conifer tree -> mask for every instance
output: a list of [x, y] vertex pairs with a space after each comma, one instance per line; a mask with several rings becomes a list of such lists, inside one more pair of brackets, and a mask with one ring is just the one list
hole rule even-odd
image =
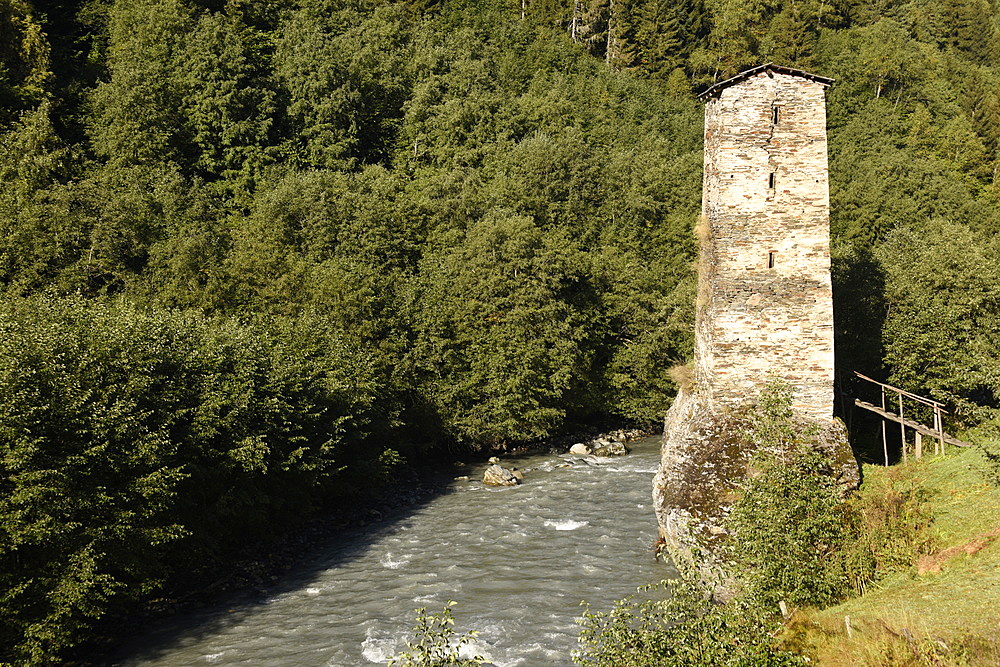
[[997, 29], [988, 0], [941, 0], [932, 6], [930, 16], [930, 26], [941, 45], [953, 50], [978, 63], [997, 64], [1000, 60], [997, 51], [999, 45], [998, 40]]
[[635, 41], [639, 44], [640, 66], [654, 77], [664, 78], [682, 64], [688, 51], [682, 13], [686, 5], [665, 0], [647, 0], [639, 5], [635, 32]]
[[778, 64], [805, 69], [811, 69], [813, 65], [813, 52], [815, 37], [808, 29], [806, 24], [800, 17], [794, 5], [789, 5], [771, 19], [770, 25], [762, 45], [762, 56], [765, 60], [772, 61]]
[[36, 104], [47, 96], [52, 76], [50, 69], [50, 47], [47, 39], [29, 4], [23, 0], [0, 0], [0, 127], [13, 119], [15, 112]]

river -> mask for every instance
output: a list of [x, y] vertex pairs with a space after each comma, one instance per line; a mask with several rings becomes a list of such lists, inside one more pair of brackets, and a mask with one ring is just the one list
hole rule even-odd
[[130, 643], [117, 664], [133, 666], [252, 665], [281, 666], [359, 666], [384, 663], [406, 645], [418, 606], [436, 612], [453, 599], [457, 631], [476, 629], [479, 633], [471, 649], [497, 666], [569, 665], [577, 640], [582, 600], [603, 611], [641, 585], [675, 575], [672, 568], [652, 559], [656, 525], [650, 504], [651, 480], [657, 466], [659, 437], [631, 443], [632, 453], [623, 458], [603, 459], [542, 455], [505, 459], [502, 464], [528, 470], [523, 485], [511, 488], [488, 488], [478, 482], [482, 466], [470, 472], [472, 481], [455, 480], [444, 493], [398, 517], [368, 527], [319, 550], [266, 593], [235, 600], [209, 611], [179, 617]]

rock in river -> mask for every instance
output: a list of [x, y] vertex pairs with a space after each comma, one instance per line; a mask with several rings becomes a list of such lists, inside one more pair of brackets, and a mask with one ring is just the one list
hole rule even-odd
[[590, 447], [583, 443], [576, 443], [570, 448], [569, 453], [580, 456], [587, 456], [592, 453]]
[[497, 464], [492, 464], [486, 469], [483, 479], [483, 484], [493, 486], [515, 486], [519, 483], [519, 479], [512, 471]]
[[607, 457], [624, 456], [628, 454], [628, 450], [624, 442], [618, 441], [613, 441], [607, 444], [602, 444], [594, 449], [593, 454], [600, 457]]

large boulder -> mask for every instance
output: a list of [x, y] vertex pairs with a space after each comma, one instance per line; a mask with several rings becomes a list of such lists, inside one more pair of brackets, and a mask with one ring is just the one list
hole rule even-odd
[[484, 471], [483, 484], [490, 486], [515, 486], [520, 483], [520, 480], [514, 471], [503, 467], [497, 464], [492, 464]]
[[625, 456], [630, 452], [623, 441], [613, 441], [608, 443], [597, 446], [593, 451], [593, 455], [600, 457], [612, 457]]
[[583, 443], [576, 443], [570, 448], [569, 453], [574, 455], [581, 456], [587, 456], [591, 455], [592, 451], [590, 447]]
[[[749, 401], [741, 410], [716, 410], [703, 395], [681, 391], [667, 414], [659, 469], [654, 478], [653, 500], [663, 546], [678, 568], [693, 574], [712, 587], [715, 598], [722, 600], [730, 598], [739, 583], [730, 575], [721, 556], [727, 536], [722, 525], [742, 483], [750, 472], [751, 460], [757, 448], [745, 442], [747, 411], [753, 407]], [[844, 492], [856, 488], [860, 481], [860, 471], [848, 442], [846, 429], [840, 420], [812, 421], [797, 419], [797, 428], [813, 433], [812, 446], [829, 460], [829, 472]]]

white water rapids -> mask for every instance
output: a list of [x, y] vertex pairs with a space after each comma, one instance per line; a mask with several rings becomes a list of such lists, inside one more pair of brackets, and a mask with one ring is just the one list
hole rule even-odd
[[[650, 502], [651, 480], [657, 466], [659, 437], [632, 443], [632, 454], [622, 458], [600, 459], [545, 455], [505, 459], [502, 464], [531, 470], [520, 487], [491, 489], [476, 481], [454, 481], [448, 492], [396, 517], [338, 537], [261, 596], [233, 601], [211, 611], [181, 616], [128, 644], [116, 665], [190, 666], [197, 665], [338, 666], [351, 667], [383, 663], [406, 646], [418, 606], [439, 612], [448, 600], [455, 600], [456, 631], [479, 630], [471, 649], [497, 666], [570, 665], [584, 599], [596, 610], [608, 610], [615, 600], [635, 592], [636, 587], [675, 575], [671, 567], [655, 562], [651, 553], [657, 529]], [[482, 476], [482, 465], [469, 474]]]

